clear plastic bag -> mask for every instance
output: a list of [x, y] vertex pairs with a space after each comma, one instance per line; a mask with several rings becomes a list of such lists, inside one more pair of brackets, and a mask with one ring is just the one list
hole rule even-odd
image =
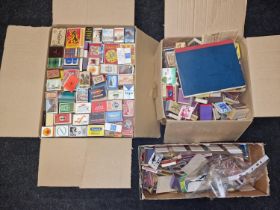
[[[199, 174], [206, 174], [205, 178], [193, 193], [200, 193], [204, 191], [208, 191], [212, 192], [213, 197], [223, 198], [227, 197], [227, 193], [230, 191], [238, 190], [242, 187], [248, 184], [254, 186], [255, 182], [261, 178], [264, 174], [264, 169], [268, 162], [268, 157], [266, 156], [263, 157], [255, 163], [244, 162], [241, 158], [235, 156], [225, 155], [221, 155], [217, 156], [213, 156], [205, 167], [200, 170]], [[188, 180], [185, 181], [188, 182]]]

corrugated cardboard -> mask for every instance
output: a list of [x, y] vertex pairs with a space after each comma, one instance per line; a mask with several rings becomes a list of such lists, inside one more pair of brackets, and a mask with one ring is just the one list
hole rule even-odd
[[247, 128], [248, 128], [252, 121], [251, 120], [233, 121], [226, 120], [222, 121], [190, 121], [184, 122], [186, 121], [167, 120], [166, 124], [165, 135], [165, 140], [164, 138], [165, 143], [195, 143], [202, 142], [225, 141], [230, 141], [238, 139]]
[[165, 38], [178, 37], [193, 37], [220, 32], [222, 31], [237, 30], [242, 37], [243, 35], [246, 12], [246, 8], [247, 0], [165, 0]]
[[49, 35], [49, 28], [47, 27], [32, 28], [34, 27], [12, 26], [8, 26], [3, 55], [2, 64], [0, 74], [0, 97], [2, 102], [0, 104], [0, 136], [7, 137], [37, 137], [41, 126], [41, 116], [42, 100], [44, 89], [44, 81]]
[[280, 64], [280, 35], [276, 36], [259, 37], [251, 38], [247, 38], [248, 55], [248, 59], [250, 71], [251, 84], [252, 88], [252, 94], [254, 110], [255, 117], [271, 117], [280, 116], [280, 111], [279, 107], [280, 101], [280, 97], [278, 97], [278, 93], [280, 89], [280, 70], [279, 72]]
[[[40, 133], [43, 104], [46, 66], [50, 28], [46, 27], [35, 28], [31, 27], [9, 26], [8, 29], [0, 74], [0, 96], [5, 99], [5, 103], [0, 103], [0, 137], [39, 137]], [[81, 138], [53, 138], [41, 140], [38, 179], [38, 186], [57, 186], [89, 188], [131, 188], [131, 139]], [[116, 1], [112, 0], [94, 1], [87, 0], [79, 1], [53, 0], [53, 17], [55, 26], [89, 25], [98, 27], [115, 26], [134, 26], [134, 0], [128, 0]], [[136, 28], [136, 69], [135, 130], [135, 137], [160, 137], [160, 131], [159, 124], [156, 118], [156, 112], [153, 100], [152, 90], [154, 83], [152, 75], [155, 69], [153, 57], [158, 43]]]
[[154, 57], [155, 51], [159, 43], [149, 37], [141, 31], [137, 29], [137, 38], [136, 47], [137, 55], [136, 64], [137, 68], [136, 73], [136, 92], [135, 115], [135, 137], [149, 137], [160, 138], [160, 126], [157, 120], [156, 113], [156, 108], [155, 108], [153, 92], [154, 86], [154, 79], [153, 75], [155, 71]]
[[122, 1], [104, 0], [101, 1], [97, 0], [53, 0], [53, 25], [63, 24], [64, 25], [68, 24], [73, 25], [107, 25], [126, 25], [130, 26], [134, 25], [134, 0], [120, 0]]
[[[253, 117], [268, 116], [280, 116], [280, 112], [277, 106], [280, 100], [276, 93], [280, 86], [279, 80], [280, 74], [278, 70], [280, 63], [279, 36], [251, 38], [243, 39], [243, 33], [246, 11], [246, 0], [197, 0], [165, 0], [165, 39], [161, 41], [155, 54], [156, 64], [155, 82], [156, 86], [155, 96], [155, 100], [157, 111], [157, 119], [166, 125], [165, 138], [166, 143], [185, 143], [205, 141], [226, 141], [237, 140], [248, 127], [252, 123]], [[228, 32], [231, 31], [238, 31], [238, 40], [241, 46], [242, 64], [247, 90], [242, 96], [242, 101], [249, 107], [251, 112], [246, 120], [238, 121], [195, 121], [197, 122], [184, 121], [166, 120], [162, 102], [161, 91], [161, 76], [160, 70], [162, 66], [162, 49], [164, 46], [168, 47], [172, 43], [183, 40], [187, 41], [205, 34], [215, 34]]]
[[86, 159], [84, 167], [84, 171], [80, 187], [83, 188], [131, 188], [131, 159], [132, 143], [131, 139], [88, 139], [87, 142], [87, 146]]
[[50, 186], [69, 187], [92, 188], [130, 188], [131, 186], [130, 180], [131, 168], [131, 157], [132, 143], [131, 139], [108, 139], [104, 138], [100, 139], [70, 138], [58, 138], [54, 139], [41, 139], [38, 179], [38, 186]]
[[38, 179], [38, 186], [55, 186], [76, 187], [80, 185], [82, 178], [84, 169], [84, 165], [86, 157], [87, 145], [87, 139], [75, 139], [57, 138], [55, 139], [41, 139], [40, 152], [39, 162]]
[[[227, 198], [250, 197], [254, 197], [269, 196], [270, 194], [270, 190], [269, 183], [270, 181], [268, 175], [267, 167], [265, 167], [264, 173], [262, 177], [256, 182], [254, 186], [255, 190], [251, 191], [237, 192], [239, 191], [233, 192], [228, 192]], [[145, 200], [159, 200], [182, 199], [186, 199], [201, 198], [206, 197], [213, 198], [211, 194], [209, 193], [198, 193], [194, 195], [190, 193], [177, 193], [175, 192], [152, 195], [146, 192], [141, 188], [141, 183], [140, 185], [140, 199]], [[259, 144], [249, 143], [249, 154], [250, 154], [249, 158], [252, 163], [256, 162], [258, 160], [265, 155], [264, 145], [263, 144]], [[182, 145], [186, 146], [187, 145], [192, 145], [190, 144], [170, 144], [167, 146], [178, 146]], [[138, 157], [139, 159], [139, 166], [140, 166], [140, 158], [142, 157]], [[141, 176], [139, 176], [140, 184], [141, 182]], [[146, 145], [149, 146], [157, 146], [155, 145]], [[140, 148], [141, 147], [138, 147], [138, 152]], [[139, 151], [138, 154], [140, 154]], [[139, 168], [141, 171], [140, 167]]]

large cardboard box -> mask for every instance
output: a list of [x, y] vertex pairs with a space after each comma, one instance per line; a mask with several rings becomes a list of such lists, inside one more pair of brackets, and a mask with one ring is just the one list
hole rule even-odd
[[[0, 137], [29, 137], [38, 138], [40, 134], [42, 115], [46, 65], [49, 39], [51, 27], [36, 27], [8, 26], [0, 75], [0, 96], [2, 103], [0, 103]], [[90, 188], [131, 188], [131, 161], [132, 139], [126, 138], [121, 139], [95, 138], [53, 138], [51, 139], [41, 139], [38, 179], [38, 186], [50, 186]], [[134, 26], [134, 0], [122, 0], [121, 2], [112, 0], [90, 0], [53, 0], [53, 26], [109, 26]], [[158, 43], [136, 28], [136, 65], [135, 124], [134, 137], [160, 137], [160, 128], [156, 118], [156, 114], [152, 92], [154, 85], [153, 78], [150, 73], [154, 71], [154, 55]]]
[[[213, 198], [213, 193], [210, 192], [210, 190], [206, 192], [196, 192], [192, 193], [172, 192], [156, 194], [155, 193], [151, 194], [142, 188], [143, 180], [141, 164], [142, 157], [141, 156], [141, 150], [144, 150], [145, 147], [156, 148], [161, 148], [163, 147], [168, 148], [184, 146], [202, 145], [200, 144], [168, 144], [164, 145], [144, 145], [138, 147], [139, 169], [139, 192], [141, 200], [159, 200], [182, 199], [187, 199], [200, 198], [204, 197]], [[226, 198], [250, 197], [270, 196], [269, 180], [267, 168], [266, 166], [261, 170], [263, 174], [255, 183], [254, 186], [254, 190], [246, 191], [247, 190], [241, 191], [228, 191]], [[248, 143], [249, 153], [249, 161], [253, 164], [263, 157], [265, 154], [264, 145], [260, 143]], [[222, 145], [226, 145], [226, 143], [221, 143]], [[218, 144], [213, 144], [216, 145]]]
[[[166, 143], [189, 143], [205, 141], [224, 141], [237, 140], [252, 122], [254, 117], [273, 117], [280, 116], [280, 111], [279, 107], [280, 100], [277, 94], [280, 88], [280, 74], [279, 70], [280, 62], [280, 36], [273, 36], [244, 38], [244, 26], [246, 13], [247, 1], [243, 0], [165, 0], [165, 38], [160, 42], [155, 56], [156, 62], [156, 66], [155, 81], [156, 85], [155, 92], [155, 97], [157, 112], [157, 119], [166, 125], [165, 134], [164, 138]], [[242, 63], [244, 74], [246, 80], [247, 90], [241, 100], [252, 110], [246, 120], [234, 121], [229, 120], [209, 121], [179, 121], [166, 119], [163, 108], [163, 102], [161, 94], [161, 83], [162, 52], [163, 47], [180, 40], [189, 40], [195, 37], [200, 37], [205, 34], [212, 34], [230, 31], [238, 31], [238, 40], [241, 45]]]

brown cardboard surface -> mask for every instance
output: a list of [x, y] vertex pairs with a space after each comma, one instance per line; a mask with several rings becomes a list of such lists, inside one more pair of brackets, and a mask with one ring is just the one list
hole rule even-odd
[[[257, 197], [268, 196], [270, 195], [270, 186], [268, 173], [267, 168], [266, 166], [264, 170], [264, 175], [256, 182], [254, 186], [255, 190], [251, 191], [242, 191], [228, 192], [227, 198], [253, 197]], [[179, 193], [175, 192], [156, 194], [151, 194], [145, 191], [143, 191], [141, 187], [140, 188], [140, 199], [143, 200], [164, 200], [183, 199], [187, 199], [202, 198], [206, 197], [213, 198], [213, 196], [211, 193], [207, 192], [198, 193], [194, 195], [190, 193]], [[250, 160], [253, 163], [265, 155], [264, 144], [260, 143], [248, 143], [249, 145], [249, 155]], [[170, 144], [167, 146], [175, 146], [190, 145], [192, 144]], [[145, 146], [143, 145], [138, 147], [138, 151], [140, 151], [140, 147], [144, 147]], [[140, 186], [141, 186], [141, 178], [139, 175]], [[139, 160], [139, 166], [140, 164], [140, 156], [138, 156]], [[145, 145], [146, 146], [157, 146], [155, 145]], [[224, 144], [228, 144], [226, 143], [221, 143]], [[141, 167], [138, 169], [141, 170]]]
[[134, 0], [123, 0], [119, 1], [113, 0], [70, 0], [53, 0], [53, 25], [61, 24], [65, 24], [96, 25], [134, 25]]
[[82, 180], [80, 186], [82, 188], [131, 188], [131, 157], [132, 143], [131, 139], [114, 139], [93, 139], [87, 141], [87, 149]]
[[244, 26], [245, 21], [247, 0], [165, 0], [165, 37], [168, 38], [173, 37], [196, 36], [200, 36], [204, 34], [208, 34], [215, 33], [222, 31], [237, 30], [241, 36], [243, 36]]
[[38, 186], [50, 186], [73, 187], [78, 187], [80, 184], [82, 178], [84, 165], [86, 156], [87, 144], [87, 139], [59, 138], [54, 139], [42, 139], [41, 141], [39, 162], [38, 177]]
[[226, 141], [230, 141], [237, 140], [247, 128], [248, 128], [252, 121], [251, 120], [229, 121], [231, 120], [217, 121], [185, 121], [167, 120], [166, 125], [164, 140], [165, 143], [194, 143], [203, 142]]
[[237, 40], [240, 45], [241, 55], [242, 56], [241, 63], [242, 68], [244, 77], [246, 82], [246, 89], [245, 93], [242, 94], [242, 100], [250, 109], [250, 116], [247, 118], [252, 119], [253, 119], [254, 115], [254, 110], [252, 98], [252, 88], [250, 75], [250, 71], [248, 63], [248, 51], [246, 41], [246, 39], [242, 37], [241, 39], [239, 36]]
[[44, 86], [45, 70], [47, 54], [49, 35], [49, 27], [37, 27], [9, 26], [7, 32], [0, 74], [0, 97], [2, 101], [0, 104], [0, 136], [7, 137], [38, 137], [41, 124], [41, 111]]
[[132, 143], [131, 139], [97, 138], [57, 138], [53, 139], [41, 139], [38, 178], [38, 186], [59, 187], [70, 187], [93, 188], [131, 188], [131, 157]]
[[[154, 195], [150, 195], [149, 193], [145, 192], [142, 195], [141, 199], [144, 200], [176, 200], [189, 199], [200, 198], [204, 198], [206, 197], [211, 198], [210, 194], [208, 193], [203, 193], [196, 195], [187, 195], [183, 193], [173, 193]], [[258, 197], [269, 196], [269, 194], [266, 194], [258, 190], [253, 190], [255, 191], [245, 192], [229, 192], [227, 198], [233, 198], [250, 197], [254, 198]]]
[[271, 117], [280, 116], [280, 108], [279, 110], [280, 99], [278, 95], [280, 87], [280, 68], [279, 70], [280, 62], [280, 35], [276, 36], [272, 36], [251, 38], [246, 39], [247, 43], [248, 53], [248, 61], [250, 70], [250, 74], [252, 90], [252, 94], [254, 110], [255, 117]]
[[162, 53], [163, 41], [161, 41], [156, 51], [155, 58], [156, 71], [155, 72], [155, 82], [156, 86], [155, 101], [156, 108], [157, 120], [161, 121], [166, 118], [163, 107], [162, 89], [161, 84], [161, 78], [162, 60]]
[[[268, 171], [266, 167], [265, 170], [265, 175], [263, 176], [256, 182], [255, 187], [257, 190], [262, 192], [266, 195], [270, 195], [270, 182], [268, 174]], [[251, 162], [255, 162], [265, 155], [264, 144], [254, 144], [254, 146], [249, 147], [250, 157]]]
[[135, 113], [135, 137], [149, 137], [160, 138], [160, 126], [157, 120], [156, 115], [156, 110], [154, 102], [154, 87], [155, 89], [154, 81], [155, 65], [155, 61], [154, 57], [155, 51], [158, 45], [158, 42], [151, 38], [141, 31], [137, 29], [136, 38], [136, 87]]

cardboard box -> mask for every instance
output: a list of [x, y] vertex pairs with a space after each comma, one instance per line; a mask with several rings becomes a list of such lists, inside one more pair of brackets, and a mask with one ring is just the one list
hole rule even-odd
[[[155, 57], [156, 61], [155, 86], [155, 97], [157, 113], [157, 119], [166, 125], [165, 134], [164, 138], [166, 143], [189, 143], [205, 141], [224, 141], [237, 140], [252, 122], [254, 117], [273, 117], [280, 116], [280, 110], [279, 108], [280, 100], [277, 94], [280, 87], [279, 81], [280, 77], [279, 69], [280, 63], [280, 36], [275, 36], [244, 38], [244, 27], [246, 12], [247, 0], [241, 0], [236, 1], [228, 0], [219, 1], [215, 0], [165, 0], [165, 38], [159, 44]], [[166, 119], [163, 108], [163, 102], [161, 94], [161, 83], [160, 74], [162, 66], [162, 47], [178, 41], [182, 41], [189, 40], [195, 37], [200, 37], [205, 34], [211, 34], [229, 31], [238, 31], [238, 40], [241, 46], [242, 64], [247, 87], [247, 91], [242, 97], [242, 101], [252, 110], [246, 120], [193, 121], [179, 121]]]
[[[0, 75], [0, 98], [4, 102], [0, 104], [0, 137], [29, 137], [38, 138], [40, 134], [44, 96], [45, 75], [51, 27], [8, 26]], [[131, 188], [131, 161], [132, 139], [126, 138], [120, 139], [98, 138], [59, 138], [47, 139], [41, 138], [38, 179], [38, 186], [78, 187], [83, 188]], [[53, 0], [53, 26], [95, 26], [106, 27], [134, 26], [134, 0], [123, 0], [122, 2], [111, 0], [100, 1], [96, 0], [89, 1], [85, 0]], [[136, 68], [135, 117], [134, 137], [160, 137], [160, 129], [157, 121], [152, 93], [154, 82], [151, 74], [154, 70], [154, 55], [158, 43], [136, 28]]]
[[[141, 153], [141, 149], [145, 147], [158, 147], [187, 146], [198, 145], [196, 144], [169, 144], [167, 145], [147, 145], [138, 147], [139, 169], [139, 192], [141, 200], [159, 200], [182, 199], [189, 199], [207, 197], [212, 198], [211, 194], [210, 192], [196, 193], [198, 194], [188, 193], [182, 193], [174, 192], [155, 194], [151, 194], [146, 191], [142, 190], [141, 156], [140, 158]], [[250, 197], [270, 196], [269, 179], [267, 170], [266, 166], [262, 171], [264, 172], [263, 176], [257, 181], [254, 186], [255, 190], [249, 191], [238, 191], [228, 192], [227, 198]], [[253, 164], [265, 155], [264, 144], [259, 144], [249, 143], [249, 159]], [[226, 143], [218, 143], [223, 145]]]

